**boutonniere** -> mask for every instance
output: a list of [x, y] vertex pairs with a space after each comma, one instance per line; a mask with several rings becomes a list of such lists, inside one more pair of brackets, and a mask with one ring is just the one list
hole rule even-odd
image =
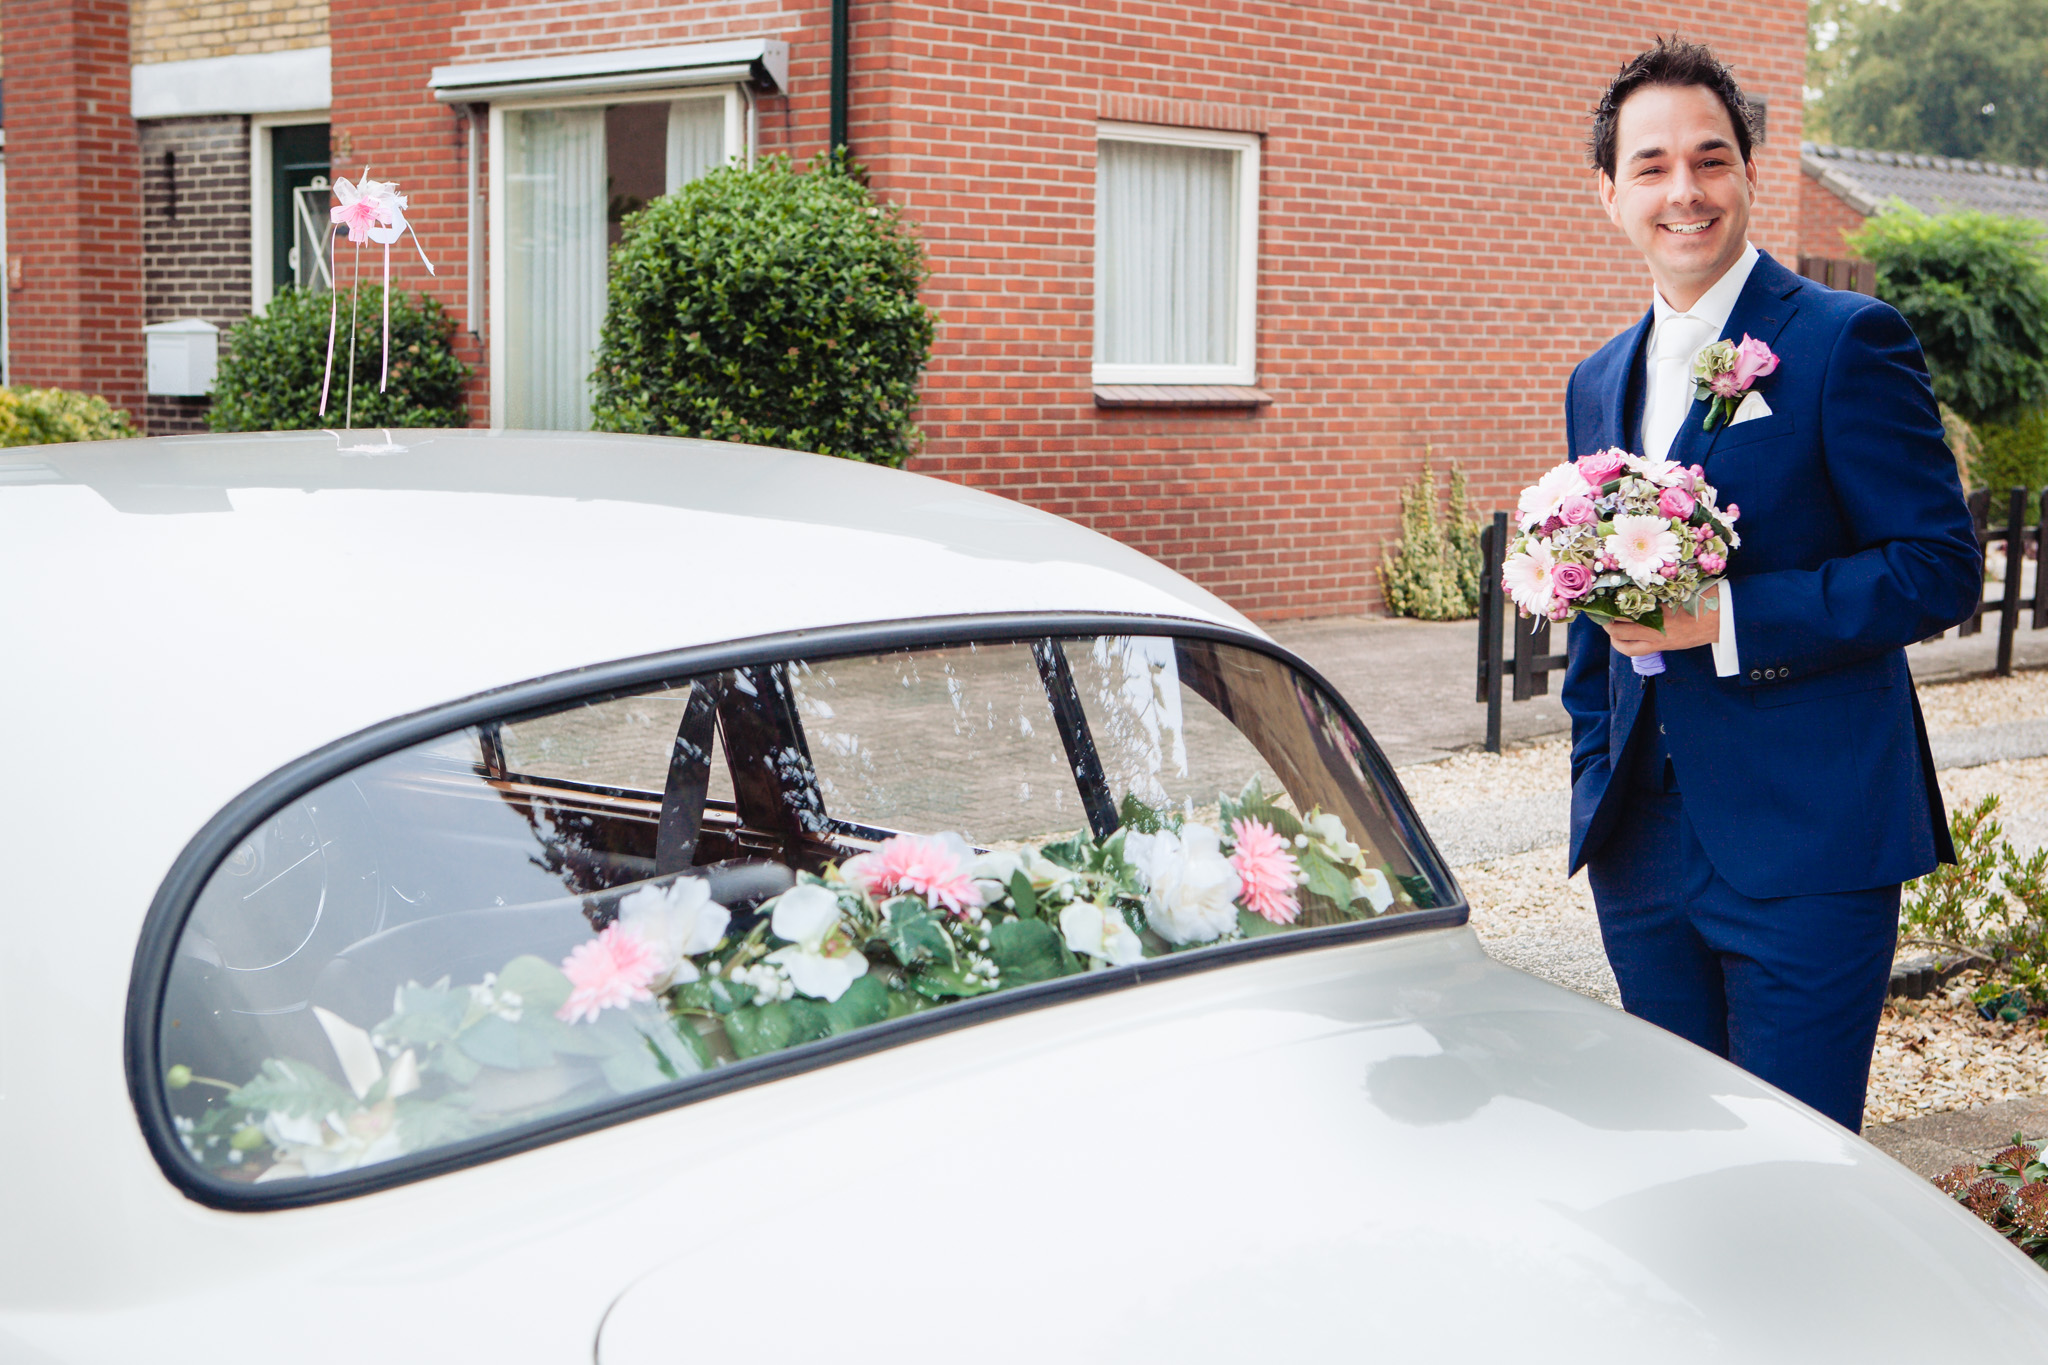
[[1699, 352], [1693, 364], [1692, 374], [1696, 384], [1695, 398], [1709, 404], [1701, 429], [1709, 431], [1731, 416], [1756, 379], [1769, 375], [1778, 367], [1779, 357], [1764, 343], [1745, 334], [1739, 345], [1723, 338]]

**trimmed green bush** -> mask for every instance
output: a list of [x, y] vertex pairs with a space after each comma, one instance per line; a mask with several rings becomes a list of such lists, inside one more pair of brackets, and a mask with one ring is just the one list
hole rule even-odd
[[[340, 292], [332, 383], [326, 416], [319, 411], [332, 305], [328, 294], [287, 288], [274, 297], [264, 312], [236, 323], [226, 340], [209, 413], [210, 429], [221, 432], [339, 428], [349, 419], [350, 292]], [[454, 325], [437, 298], [395, 291], [392, 295], [390, 373], [387, 391], [377, 392], [382, 362], [382, 286], [364, 283], [355, 290], [353, 426], [360, 427], [448, 428], [469, 425], [465, 388], [472, 371], [453, 350]]]
[[1853, 251], [1876, 264], [1877, 294], [1903, 313], [1925, 351], [1937, 397], [1974, 424], [2011, 422], [2048, 397], [2048, 265], [2041, 253], [2042, 228], [2029, 220], [1965, 210], [1932, 217], [1902, 204], [1875, 216], [1847, 240]]
[[1383, 598], [1389, 613], [1426, 620], [1468, 619], [1477, 615], [1481, 568], [1478, 521], [1469, 514], [1464, 471], [1454, 464], [1451, 475], [1448, 514], [1440, 520], [1433, 468], [1426, 461], [1418, 483], [1400, 492], [1403, 537], [1388, 549], [1380, 569]]
[[1973, 485], [1993, 490], [1994, 519], [2002, 520], [2003, 496], [2011, 487], [2023, 487], [2037, 494], [2048, 482], [2048, 412], [2036, 407], [2007, 424], [1987, 424], [1977, 428], [1983, 451], [1973, 471]]
[[624, 240], [612, 255], [608, 305], [593, 375], [593, 425], [600, 430], [718, 439], [783, 447], [897, 466], [919, 445], [912, 412], [934, 333], [934, 316], [916, 297], [927, 274], [923, 250], [894, 207], [878, 203], [846, 162], [828, 162], [799, 174], [785, 158], [767, 158], [754, 169], [722, 168], [654, 202], [626, 221]]
[[132, 438], [141, 434], [127, 412], [114, 408], [97, 395], [61, 389], [17, 385], [0, 389], [0, 447], [5, 447]]

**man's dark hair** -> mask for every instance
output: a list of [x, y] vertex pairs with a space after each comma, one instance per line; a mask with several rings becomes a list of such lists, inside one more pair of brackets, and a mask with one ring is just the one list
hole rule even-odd
[[1611, 179], [1615, 177], [1617, 159], [1616, 132], [1619, 110], [1629, 97], [1645, 87], [1700, 86], [1717, 95], [1728, 113], [1744, 163], [1750, 162], [1752, 143], [1751, 108], [1729, 68], [1718, 60], [1707, 46], [1675, 38], [1659, 38], [1656, 45], [1626, 62], [1595, 107], [1588, 145], [1589, 162]]

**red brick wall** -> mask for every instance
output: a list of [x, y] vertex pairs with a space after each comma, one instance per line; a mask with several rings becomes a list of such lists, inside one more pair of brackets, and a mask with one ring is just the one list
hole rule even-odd
[[0, 9], [8, 55], [8, 295], [13, 381], [91, 391], [141, 417], [144, 391], [141, 176], [135, 123], [129, 117], [128, 0], [5, 0]]
[[[1616, 66], [1662, 31], [1710, 39], [1774, 112], [1753, 239], [1782, 258], [1794, 253], [1806, 10], [1785, 0], [1733, 4], [1711, 12], [1680, 4], [1486, 3], [1266, 5], [1226, 0], [1162, 11], [1148, 5], [898, 3], [861, 25], [852, 139], [883, 193], [905, 204], [930, 244], [936, 271], [927, 297], [943, 318], [922, 414], [930, 442], [918, 468], [1007, 493], [1106, 530], [1184, 571], [1264, 619], [1376, 609], [1375, 566], [1399, 523], [1395, 489], [1415, 477], [1426, 449], [1471, 471], [1480, 508], [1509, 507], [1515, 488], [1563, 454], [1560, 408], [1569, 368], [1646, 308], [1650, 284], [1637, 256], [1598, 210], [1581, 151], [1584, 114]], [[1260, 382], [1277, 400], [1255, 415], [1098, 411], [1090, 392], [1095, 121], [1104, 99], [1118, 96], [1242, 106], [1265, 117], [1258, 344]]]
[[[368, 170], [372, 178], [395, 182], [408, 200], [406, 212], [436, 273], [430, 278], [410, 240], [402, 240], [390, 253], [393, 289], [434, 292], [457, 323], [456, 353], [475, 370], [470, 411], [474, 424], [488, 423], [487, 349], [471, 328], [481, 329], [482, 320], [469, 318], [467, 303], [467, 140], [471, 130], [465, 113], [434, 100], [427, 89], [432, 67], [451, 61], [451, 34], [466, 5], [459, 0], [333, 0], [330, 9], [332, 56], [332, 175], [357, 180]], [[366, 278], [380, 278], [384, 252], [367, 244], [359, 249], [343, 241], [336, 245], [337, 282], [345, 286], [359, 268]]]
[[1813, 178], [1802, 173], [1800, 177], [1800, 254], [1835, 258], [1854, 257], [1844, 241], [1844, 235], [1861, 228], [1866, 218]]
[[[1593, 1], [1265, 4], [1216, 0], [1165, 10], [1134, 0], [1071, 3], [856, 0], [851, 140], [879, 192], [904, 206], [930, 246], [939, 334], [921, 413], [929, 444], [914, 467], [1074, 516], [1164, 559], [1259, 617], [1272, 618], [1376, 609], [1375, 567], [1398, 522], [1395, 490], [1415, 477], [1426, 449], [1471, 471], [1480, 508], [1510, 505], [1515, 488], [1562, 454], [1561, 397], [1570, 366], [1643, 311], [1650, 286], [1638, 258], [1599, 212], [1581, 150], [1585, 113], [1614, 69], [1661, 31], [1711, 40], [1773, 113], [1753, 240], [1789, 262], [1800, 242], [1798, 154], [1807, 11], [1792, 0], [1739, 0], [1713, 11], [1667, 2], [1619, 8]], [[1095, 122], [1100, 117], [1186, 118], [1209, 126], [1264, 128], [1258, 377], [1276, 401], [1257, 412], [1098, 410], [1091, 387]], [[461, 164], [451, 116], [423, 92], [434, 63], [770, 34], [791, 42], [791, 97], [761, 102], [762, 150], [821, 151], [827, 114], [827, 4], [787, 0], [470, 3], [336, 0], [333, 10], [337, 167], [365, 160], [402, 180], [444, 273], [436, 289], [461, 312]]]

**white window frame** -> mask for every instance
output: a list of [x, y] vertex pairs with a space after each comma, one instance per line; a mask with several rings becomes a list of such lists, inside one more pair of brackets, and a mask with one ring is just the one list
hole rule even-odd
[[[1255, 385], [1257, 372], [1256, 319], [1261, 138], [1258, 134], [1105, 120], [1097, 123], [1097, 142], [1118, 141], [1213, 149], [1227, 149], [1239, 152], [1234, 189], [1237, 203], [1237, 277], [1235, 365], [1166, 365], [1093, 363], [1092, 378], [1095, 385]], [[1104, 231], [1098, 170], [1095, 239], [1094, 347], [1098, 357], [1103, 336], [1106, 296]]]
[[283, 113], [251, 115], [249, 123], [251, 232], [250, 241], [251, 311], [261, 315], [274, 293], [272, 262], [267, 258], [272, 242], [271, 174], [273, 160], [269, 135], [272, 128], [332, 124], [330, 109], [319, 109]]
[[486, 189], [489, 299], [486, 331], [490, 372], [490, 426], [497, 431], [506, 427], [506, 394], [501, 378], [507, 371], [505, 327], [498, 325], [506, 310], [505, 208], [504, 159], [498, 150], [506, 146], [504, 116], [508, 112], [644, 103], [669, 104], [693, 100], [723, 102], [726, 161], [752, 164], [752, 104], [738, 84], [711, 86], [684, 84], [668, 88], [500, 101], [490, 104], [488, 178]]

